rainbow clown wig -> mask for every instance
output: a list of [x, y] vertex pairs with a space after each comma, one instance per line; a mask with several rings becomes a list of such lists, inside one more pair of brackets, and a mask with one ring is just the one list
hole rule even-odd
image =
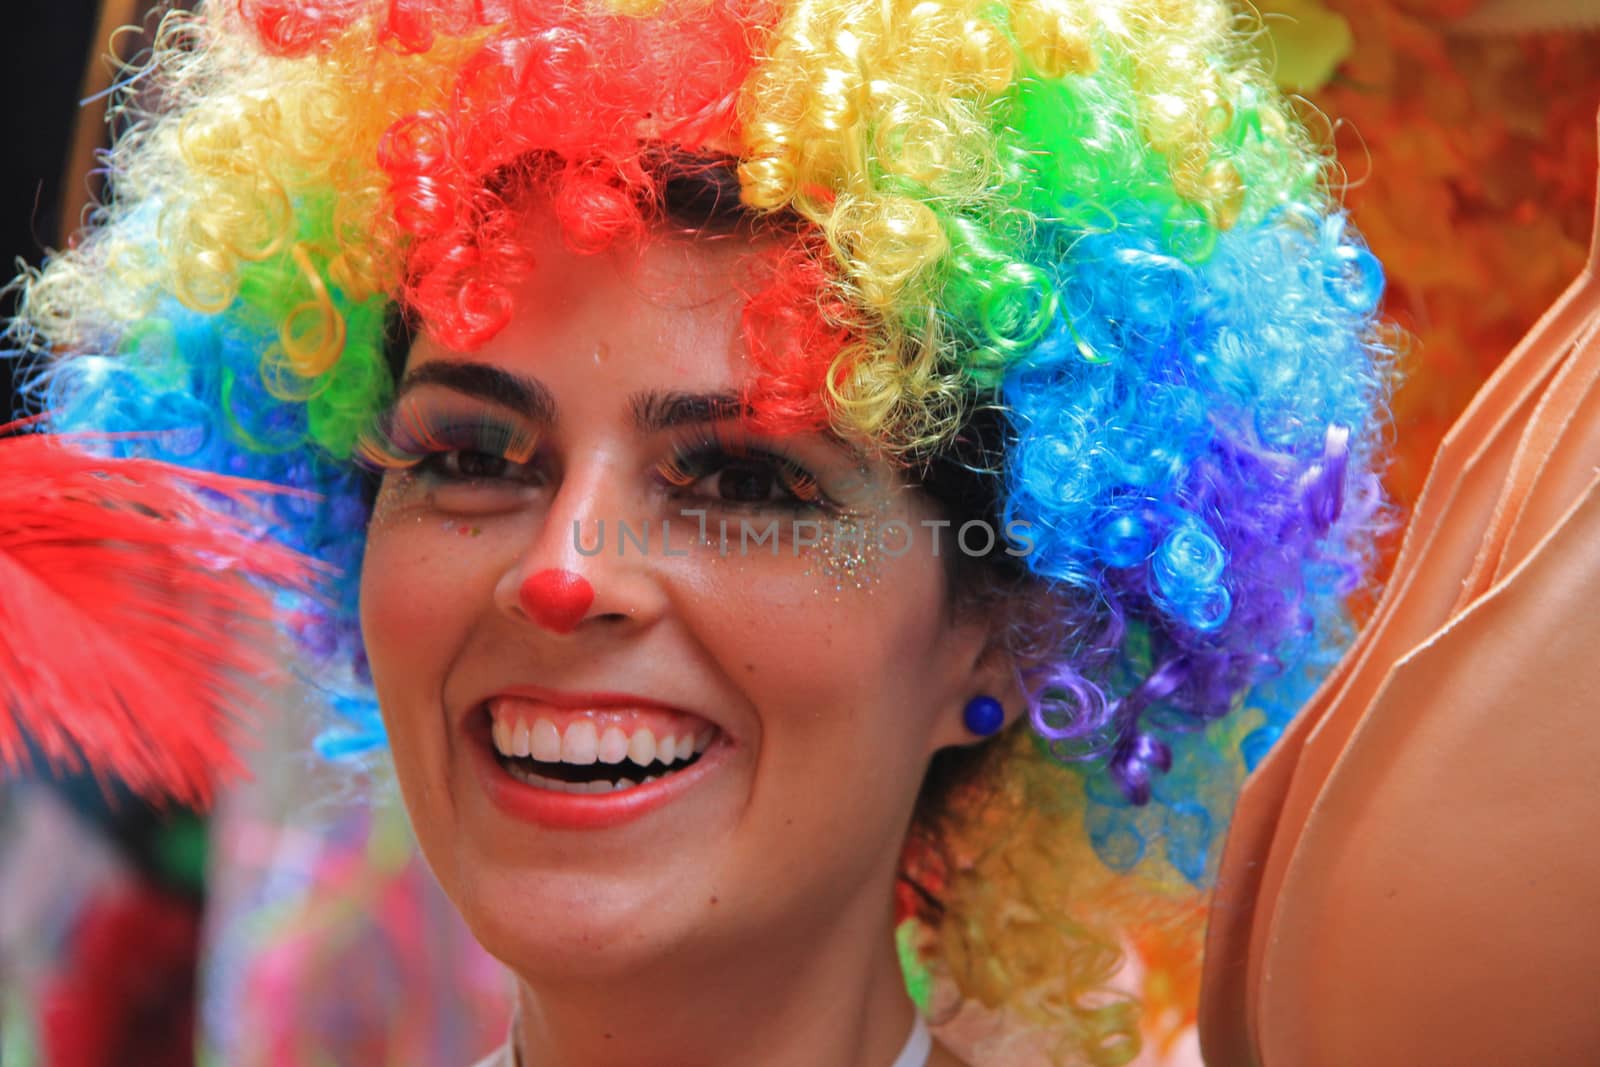
[[1336, 203], [1335, 170], [1252, 59], [1246, 22], [1222, 0], [211, 0], [167, 19], [138, 91], [156, 105], [132, 119], [109, 158], [112, 194], [75, 245], [28, 280], [14, 338], [41, 358], [33, 389], [57, 428], [147, 432], [129, 447], [187, 465], [316, 491], [278, 499], [272, 535], [341, 569], [343, 584], [294, 613], [305, 666], [342, 718], [322, 739], [329, 756], [382, 745], [357, 628], [355, 593], [370, 493], [360, 445], [391, 395], [394, 314], [467, 351], [506, 325], [527, 259], [517, 222], [534, 192], [549, 201], [570, 247], [592, 252], [670, 227], [669, 187], [687, 174], [737, 196], [739, 215], [784, 240], [745, 312], [749, 417], [768, 430], [835, 428], [923, 472], [957, 470], [983, 518], [1027, 522], [1034, 543], [1023, 572], [999, 579], [1030, 690], [1029, 726], [1001, 739], [908, 848], [906, 911], [921, 921], [910, 959], [917, 982], [1048, 1024], [1057, 1056], [1117, 1063], [1131, 1055], [1137, 1013], [1109, 990], [1128, 951], [1142, 960], [1148, 1003], [1183, 1000], [1171, 946], [1193, 946], [1194, 913], [1243, 763], [1258, 759], [1345, 639], [1344, 599], [1363, 578], [1379, 503], [1374, 474], [1386, 369], [1376, 316], [1383, 276]]

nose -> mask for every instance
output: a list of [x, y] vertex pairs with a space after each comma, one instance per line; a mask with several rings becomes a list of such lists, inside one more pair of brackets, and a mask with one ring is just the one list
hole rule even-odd
[[646, 520], [626, 513], [643, 495], [626, 491], [625, 476], [602, 458], [594, 458], [577, 468], [569, 469], [559, 482], [543, 519], [529, 544], [496, 583], [495, 598], [499, 610], [519, 623], [556, 635], [569, 635], [591, 623], [648, 622], [664, 610], [667, 602], [647, 542], [645, 549], [622, 552], [622, 543], [608, 544], [603, 532], [625, 521], [637, 527]]
[[570, 633], [587, 614], [595, 598], [594, 588], [584, 576], [573, 571], [559, 568], [546, 568], [529, 575], [524, 579], [518, 591], [519, 603], [527, 617], [550, 631], [561, 634]]

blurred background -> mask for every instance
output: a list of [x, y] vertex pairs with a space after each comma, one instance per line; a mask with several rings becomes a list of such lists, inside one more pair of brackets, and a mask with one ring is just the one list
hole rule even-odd
[[[404, 821], [383, 774], [330, 768], [308, 754], [319, 716], [313, 696], [288, 690], [274, 698], [279, 711], [250, 755], [255, 780], [226, 790], [212, 813], [150, 808], [114, 786], [38, 771], [0, 778], [0, 1063], [8, 1067], [189, 1067], [193, 1064], [428, 1067], [469, 1062], [503, 1039], [509, 986], [497, 967], [472, 944], [416, 859]], [[1400, 361], [1389, 491], [1403, 509], [1415, 499], [1438, 441], [1486, 376], [1583, 265], [1593, 216], [1600, 84], [1600, 0], [1263, 0], [1250, 13], [1258, 48], [1283, 87], [1302, 98], [1307, 121], [1339, 153], [1345, 202], [1388, 272], [1388, 308]], [[0, 216], [6, 259], [34, 265], [65, 244], [102, 190], [96, 154], [108, 142], [107, 91], [134, 77], [152, 25], [150, 0], [12, 0], [0, 46], [4, 167]], [[0, 394], [12, 400], [14, 363], [0, 358]]]

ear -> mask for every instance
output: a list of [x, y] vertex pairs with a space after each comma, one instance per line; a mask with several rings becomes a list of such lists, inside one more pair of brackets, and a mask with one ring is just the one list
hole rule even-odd
[[1026, 700], [1019, 662], [1004, 641], [999, 627], [991, 621], [976, 625], [976, 638], [959, 662], [963, 664], [952, 684], [950, 695], [940, 709], [930, 736], [929, 756], [940, 748], [979, 743], [987, 738], [973, 733], [965, 724], [965, 710], [969, 701], [980, 696], [989, 696], [999, 701], [1006, 715], [1001, 730], [1013, 724], [1025, 711]]

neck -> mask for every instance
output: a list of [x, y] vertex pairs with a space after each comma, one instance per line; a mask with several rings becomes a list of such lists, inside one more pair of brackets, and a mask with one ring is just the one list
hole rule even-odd
[[763, 941], [747, 940], [729, 951], [671, 961], [592, 984], [519, 982], [519, 1043], [522, 1067], [747, 1067], [890, 1067], [911, 1030], [915, 1011], [905, 991], [888, 915], [875, 908], [873, 916], [830, 922], [825, 929], [808, 928]]

